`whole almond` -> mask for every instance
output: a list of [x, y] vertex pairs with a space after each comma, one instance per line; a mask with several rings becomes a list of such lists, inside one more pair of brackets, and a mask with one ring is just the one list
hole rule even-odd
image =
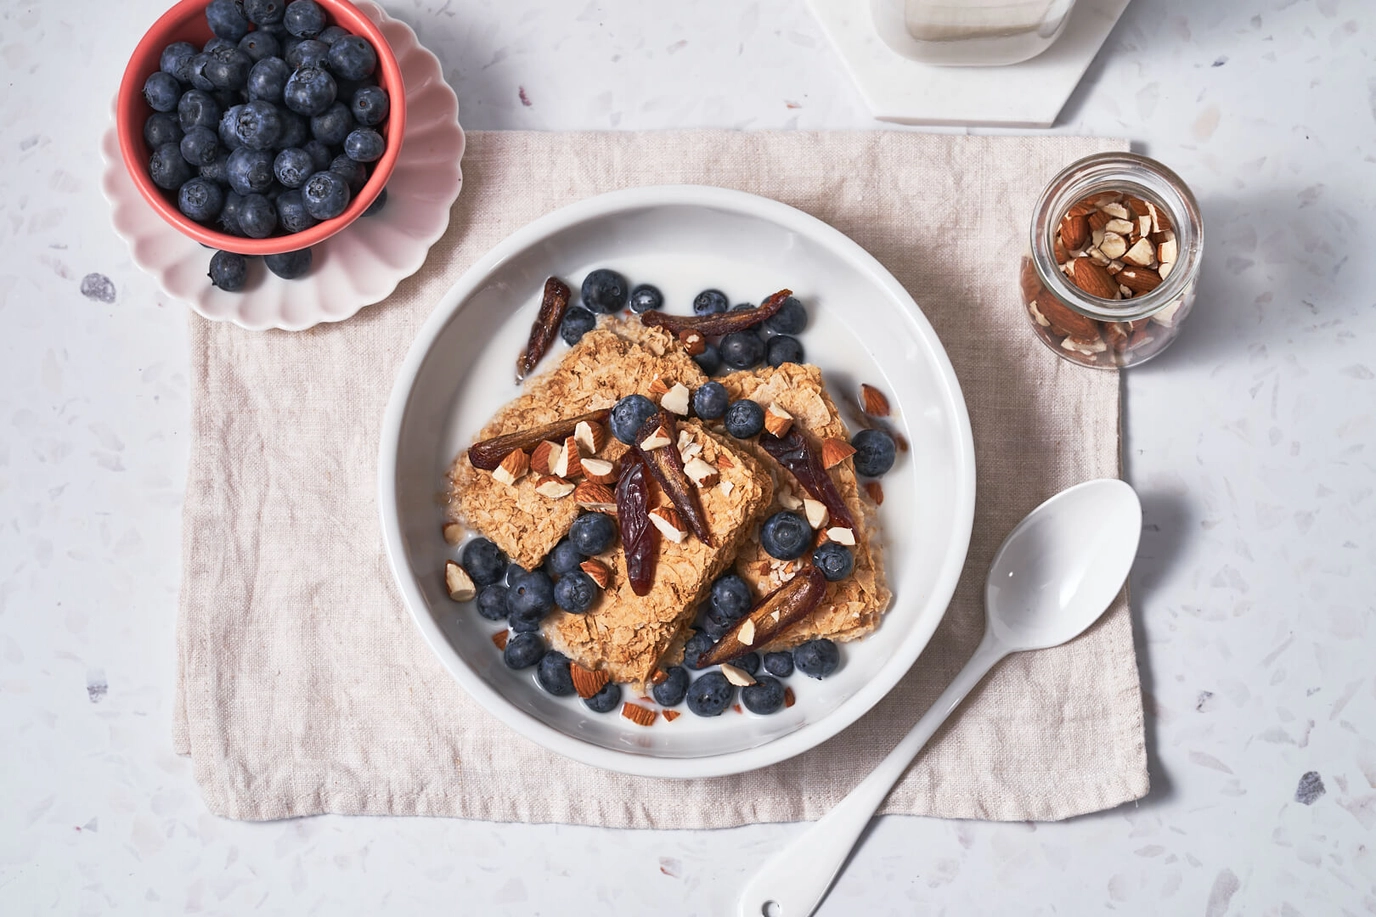
[[1085, 216], [1068, 214], [1061, 222], [1060, 231], [1060, 238], [1068, 250], [1077, 251], [1081, 249], [1089, 239], [1090, 227]]
[[607, 484], [585, 480], [574, 489], [573, 496], [578, 505], [589, 510], [601, 512], [616, 512], [616, 502], [614, 492]]
[[[1090, 295], [1106, 299], [1119, 299], [1117, 285], [1104, 267], [1087, 258], [1080, 258], [1072, 262], [1073, 269], [1069, 277], [1075, 285]], [[1056, 320], [1043, 308], [1042, 313], [1056, 325]], [[1037, 304], [1042, 305], [1040, 296]]]
[[530, 455], [530, 469], [536, 473], [548, 475], [552, 473], [552, 461], [555, 451], [559, 448], [557, 444], [547, 441], [542, 441], [535, 446]]
[[[1049, 291], [1045, 291], [1035, 300], [1039, 311], [1056, 331], [1062, 334], [1084, 338], [1098, 337], [1099, 332], [1098, 323], [1092, 319], [1075, 312], [1055, 298]], [[1080, 263], [1086, 259], [1077, 259]]]
[[1147, 293], [1156, 288], [1161, 282], [1161, 276], [1151, 269], [1140, 267], [1125, 267], [1115, 278], [1118, 283], [1130, 289], [1135, 294]]

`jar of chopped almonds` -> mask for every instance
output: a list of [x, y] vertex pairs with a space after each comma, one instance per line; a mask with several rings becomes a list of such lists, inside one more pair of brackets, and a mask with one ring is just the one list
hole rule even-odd
[[1180, 177], [1156, 161], [1130, 153], [1104, 153], [1076, 161], [1056, 176], [1042, 193], [1033, 211], [1029, 253], [1023, 258], [1020, 275], [1021, 306], [1036, 335], [1059, 356], [1085, 366], [1112, 369], [1140, 364], [1166, 349], [1194, 304], [1202, 244], [1202, 224], [1197, 202]]

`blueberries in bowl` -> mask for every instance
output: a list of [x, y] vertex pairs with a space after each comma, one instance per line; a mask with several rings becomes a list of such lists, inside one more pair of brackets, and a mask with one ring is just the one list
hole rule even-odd
[[753, 596], [750, 587], [739, 575], [728, 573], [715, 580], [711, 586], [709, 604], [712, 613], [729, 622], [739, 621], [748, 612], [753, 602]]
[[[630, 307], [632, 312], [639, 314], [652, 310], [662, 309], [664, 301], [661, 291], [657, 287], [647, 284], [640, 284], [632, 290], [630, 298]], [[355, 100], [355, 107], [358, 103], [356, 95]]]
[[804, 362], [803, 348], [800, 341], [794, 336], [781, 334], [771, 337], [768, 342], [766, 350], [766, 362], [772, 367], [776, 368], [785, 363], [791, 363], [800, 364]]
[[521, 632], [514, 635], [509, 639], [503, 652], [504, 663], [511, 669], [524, 669], [537, 665], [543, 656], [545, 648], [542, 640], [537, 633], [527, 632]]
[[[657, 406], [645, 396], [640, 394], [633, 394], [621, 398], [614, 406], [610, 415], [610, 428], [613, 435], [621, 442], [627, 445], [634, 445], [635, 436], [640, 427], [647, 419], [658, 411]], [[763, 415], [761, 411], [761, 426], [763, 422]]]
[[196, 177], [183, 183], [178, 193], [178, 204], [181, 212], [193, 219], [200, 221], [211, 219], [219, 213], [223, 204], [223, 191], [219, 185], [203, 177]]
[[790, 296], [786, 298], [779, 310], [772, 316], [764, 322], [764, 327], [769, 333], [795, 335], [802, 332], [806, 326], [808, 317], [806, 307], [794, 297]]
[[364, 39], [358, 36], [350, 35], [339, 39], [328, 46], [328, 65], [331, 71], [346, 80], [362, 80], [372, 75], [377, 66], [377, 56], [371, 45]]
[[505, 555], [497, 545], [488, 539], [479, 537], [469, 541], [465, 546], [460, 556], [460, 565], [478, 587], [498, 582], [504, 578], [508, 561]]
[[593, 330], [596, 324], [596, 317], [591, 311], [580, 306], [574, 306], [567, 309], [560, 328], [561, 337], [569, 346], [573, 346], [589, 331]]
[[697, 663], [700, 657], [711, 650], [715, 643], [714, 639], [705, 632], [701, 631], [694, 634], [685, 644], [683, 664], [687, 668], [695, 671], [701, 668]]
[[795, 667], [792, 652], [782, 651], [784, 652], [771, 652], [764, 654], [762, 662], [764, 670], [771, 675], [781, 678], [785, 678], [792, 675]]
[[723, 292], [716, 289], [707, 289], [698, 294], [693, 301], [693, 312], [698, 315], [707, 315], [725, 312], [729, 307], [729, 301]]
[[847, 546], [835, 542], [827, 541], [814, 550], [812, 557], [813, 565], [819, 569], [827, 580], [832, 582], [841, 580], [850, 575], [853, 570], [854, 564], [853, 554]]
[[569, 696], [575, 692], [570, 666], [570, 660], [563, 654], [555, 650], [549, 650], [539, 660], [536, 675], [537, 681], [544, 690], [553, 696]]
[[587, 612], [596, 600], [600, 592], [596, 584], [588, 574], [581, 570], [575, 570], [561, 576], [555, 584], [553, 593], [555, 604], [560, 608], [575, 615]]
[[885, 431], [878, 429], [866, 429], [860, 431], [852, 438], [851, 445], [857, 450], [854, 456], [855, 469], [858, 474], [875, 477], [883, 475], [892, 468], [896, 455], [896, 445], [894, 439]]
[[145, 82], [143, 90], [144, 97], [151, 108], [158, 112], [170, 112], [176, 109], [182, 93], [179, 81], [171, 74], [160, 70], [150, 75]]
[[794, 560], [804, 553], [811, 542], [813, 535], [812, 528], [803, 516], [791, 511], [780, 511], [770, 516], [762, 525], [760, 531], [760, 545], [771, 556], [780, 560]]
[[777, 679], [767, 676], [762, 676], [756, 680], [755, 684], [744, 687], [741, 693], [742, 704], [753, 713], [764, 715], [772, 714], [783, 708], [785, 701], [785, 688]]
[[724, 336], [719, 345], [722, 362], [729, 368], [735, 370], [749, 369], [763, 361], [766, 353], [766, 344], [754, 330], [729, 333]]
[[621, 700], [622, 692], [621, 685], [614, 682], [609, 682], [596, 694], [591, 697], [584, 699], [584, 703], [591, 711], [599, 713], [606, 713], [616, 709]]
[[347, 207], [351, 197], [346, 179], [333, 171], [319, 171], [310, 176], [302, 188], [302, 196], [307, 212], [317, 220], [331, 219], [343, 213]]
[[818, 638], [802, 644], [794, 649], [793, 654], [796, 670], [809, 677], [820, 680], [832, 674], [839, 665], [840, 657], [839, 650], [834, 642], [825, 638]]
[[713, 671], [701, 676], [690, 684], [686, 696], [688, 708], [696, 715], [704, 717], [717, 716], [730, 705], [734, 696], [734, 687], [720, 671]]
[[576, 518], [569, 529], [568, 540], [586, 556], [591, 556], [603, 553], [611, 547], [615, 540], [617, 532], [617, 525], [610, 515], [598, 512], [590, 512], [582, 514]]
[[726, 412], [729, 401], [729, 396], [724, 386], [718, 382], [708, 382], [694, 390], [692, 402], [693, 412], [702, 419], [714, 420], [722, 417]]
[[604, 268], [591, 271], [584, 280], [580, 290], [583, 306], [596, 313], [614, 314], [626, 306], [630, 291], [625, 277], [616, 271]]
[[656, 702], [665, 707], [674, 707], [684, 700], [690, 683], [691, 677], [686, 669], [681, 666], [672, 666], [665, 671], [666, 677], [662, 682], [652, 685], [652, 694]]
[[742, 399], [731, 404], [727, 409], [724, 416], [724, 425], [727, 432], [736, 439], [747, 439], [757, 435], [763, 430], [764, 420], [764, 409], [757, 403], [748, 399]]

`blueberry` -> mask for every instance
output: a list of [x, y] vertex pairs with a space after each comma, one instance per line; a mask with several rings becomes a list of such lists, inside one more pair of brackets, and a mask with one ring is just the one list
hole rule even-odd
[[724, 426], [729, 434], [739, 439], [745, 439], [758, 435], [763, 428], [764, 418], [764, 410], [759, 404], [748, 399], [743, 399], [732, 403], [728, 408], [724, 416]]
[[243, 197], [231, 189], [225, 196], [225, 202], [222, 208], [218, 221], [221, 229], [227, 233], [238, 236], [244, 235], [239, 224], [238, 216]]
[[558, 542], [548, 555], [547, 562], [550, 568], [555, 574], [562, 575], [578, 570], [586, 556], [566, 537]]
[[511, 585], [515, 583], [518, 578], [532, 571], [527, 570], [520, 565], [514, 562], [509, 562], [506, 567], [504, 574], [504, 580], [507, 585]]
[[199, 222], [205, 222], [217, 217], [223, 205], [224, 193], [220, 186], [205, 178], [195, 177], [182, 184], [178, 192], [178, 206], [181, 212], [188, 217]]
[[715, 641], [707, 633], [699, 631], [692, 636], [686, 643], [684, 649], [683, 665], [692, 670], [699, 670], [698, 659], [713, 648]]
[[285, 0], [243, 0], [243, 8], [244, 14], [249, 21], [260, 26], [274, 25], [283, 21], [284, 16]]
[[598, 512], [588, 512], [576, 518], [570, 527], [568, 535], [569, 541], [586, 556], [592, 556], [603, 553], [611, 547], [615, 540], [617, 529], [616, 523], [610, 515]]
[[709, 376], [715, 373], [721, 366], [721, 360], [720, 351], [717, 345], [707, 341], [703, 352], [692, 357], [703, 372]]
[[[555, 696], [568, 696], [576, 693], [571, 673], [570, 661], [566, 655], [554, 650], [548, 650], [539, 661], [536, 675], [537, 683], [548, 693]], [[296, 0], [297, 4], [304, 0]]]
[[310, 39], [317, 36], [326, 28], [326, 15], [324, 9], [313, 0], [294, 0], [286, 5], [283, 22], [288, 32], [295, 37]]
[[265, 195], [258, 193], [245, 194], [240, 204], [238, 218], [240, 227], [244, 235], [253, 238], [265, 238], [272, 235], [277, 226], [277, 213], [274, 205]]
[[143, 133], [145, 141], [150, 149], [155, 149], [167, 143], [179, 143], [183, 135], [177, 116], [171, 113], [155, 112], [145, 121]]
[[359, 88], [351, 97], [350, 110], [355, 121], [362, 126], [377, 126], [387, 119], [390, 110], [390, 101], [386, 90], [375, 86]]
[[538, 634], [531, 632], [521, 632], [513, 635], [508, 641], [503, 651], [503, 659], [508, 668], [519, 670], [535, 666], [541, 659], [545, 651], [545, 647], [543, 641]]
[[582, 570], [576, 570], [560, 577], [554, 586], [554, 600], [557, 607], [574, 614], [582, 614], [590, 609], [599, 596], [600, 592], [594, 580]]
[[599, 713], [607, 713], [617, 708], [621, 701], [622, 689], [620, 685], [614, 682], [609, 682], [596, 694], [589, 698], [584, 699], [584, 703], [591, 711]]
[[551, 579], [542, 571], [536, 571], [517, 577], [511, 584], [508, 600], [509, 609], [513, 620], [518, 616], [541, 618], [550, 612], [554, 605], [554, 588]]
[[824, 543], [814, 550], [812, 558], [813, 565], [819, 569], [828, 581], [839, 581], [850, 575], [854, 566], [853, 554], [847, 546], [830, 541]]
[[722, 362], [729, 368], [738, 370], [749, 369], [762, 361], [765, 355], [765, 343], [755, 331], [741, 331], [728, 334], [722, 338], [719, 346]]
[[243, 108], [243, 104], [237, 104], [225, 110], [220, 119], [217, 126], [217, 135], [221, 146], [226, 150], [231, 152], [240, 148], [242, 144], [237, 135], [236, 126], [238, 117]]
[[255, 100], [247, 103], [242, 106], [235, 124], [236, 135], [243, 146], [253, 150], [268, 150], [272, 149], [281, 133], [282, 126], [277, 107], [273, 103], [263, 100]]
[[794, 649], [793, 653], [795, 668], [801, 673], [809, 677], [820, 680], [830, 675], [837, 669], [840, 659], [839, 650], [834, 642], [825, 638], [818, 638], [802, 644]]
[[243, 95], [242, 91], [234, 90], [213, 89], [210, 93], [218, 108], [222, 113], [229, 108], [239, 104], [243, 101]]
[[761, 664], [761, 658], [758, 652], [749, 652], [729, 660], [729, 664], [744, 671], [753, 676], [758, 672]]
[[271, 152], [263, 150], [252, 150], [245, 147], [241, 147], [231, 152], [228, 159], [228, 177], [231, 188], [242, 195], [265, 192], [272, 183], [274, 178], [273, 167], [274, 158]]
[[169, 142], [157, 148], [150, 158], [149, 169], [150, 176], [155, 184], [166, 190], [177, 190], [187, 181], [191, 179], [195, 173], [192, 167], [182, 156], [178, 144]]
[[764, 328], [771, 333], [780, 334], [796, 335], [802, 332], [806, 327], [808, 318], [807, 310], [799, 300], [791, 296], [786, 298], [779, 311], [764, 322]]
[[238, 48], [247, 55], [254, 64], [268, 58], [279, 58], [281, 51], [280, 44], [274, 35], [260, 29], [249, 33], [238, 43]]
[[279, 36], [279, 42], [281, 46], [281, 56], [285, 61], [298, 44], [300, 44], [304, 39], [295, 38], [284, 32], [284, 36]]
[[370, 205], [365, 209], [361, 215], [363, 217], [370, 217], [380, 212], [385, 206], [388, 196], [387, 188], [383, 187]]
[[699, 716], [708, 717], [717, 716], [731, 704], [734, 694], [734, 688], [721, 671], [712, 671], [698, 678], [690, 685], [686, 694], [687, 705], [690, 711]]
[[773, 337], [768, 341], [766, 353], [766, 362], [772, 367], [778, 367], [785, 363], [802, 364], [804, 358], [803, 349], [801, 343], [797, 338], [790, 335], [781, 334]]
[[633, 394], [624, 397], [615, 404], [610, 415], [610, 427], [613, 434], [618, 440], [627, 445], [633, 445], [640, 426], [651, 416], [658, 412], [658, 407], [644, 395]]
[[276, 254], [264, 255], [264, 261], [268, 269], [277, 276], [287, 280], [297, 279], [309, 273], [313, 261], [312, 251], [309, 247], [294, 251]]
[[209, 52], [209, 60], [205, 66], [204, 73], [216, 89], [237, 91], [246, 88], [249, 73], [255, 61], [237, 47], [225, 47]]
[[235, 0], [211, 0], [206, 8], [206, 18], [213, 35], [228, 41], [239, 42], [249, 31], [249, 22], [244, 16]]
[[284, 90], [292, 69], [279, 57], [270, 57], [258, 61], [251, 67], [247, 81], [247, 91], [250, 100], [261, 100], [276, 103], [282, 102]]
[[204, 52], [199, 52], [191, 58], [187, 65], [187, 80], [193, 88], [204, 91], [214, 90], [215, 86], [205, 74], [205, 68], [211, 61], [210, 55]]
[[333, 73], [342, 78], [352, 80], [362, 80], [372, 75], [377, 65], [377, 56], [371, 45], [362, 37], [350, 35], [339, 39], [328, 46], [328, 66]]
[[300, 187], [314, 171], [314, 166], [309, 153], [302, 149], [295, 148], [282, 150], [275, 158], [273, 169], [277, 181], [288, 189], [295, 189]]
[[219, 151], [218, 138], [216, 132], [207, 127], [195, 126], [185, 133], [179, 144], [181, 154], [191, 165], [199, 167], [208, 165], [214, 162]]
[[661, 292], [657, 287], [647, 284], [642, 284], [637, 286], [631, 291], [629, 303], [632, 312], [639, 314], [652, 310], [658, 310], [663, 308], [663, 297]]
[[656, 702], [665, 707], [672, 707], [681, 703], [684, 699], [690, 683], [691, 677], [686, 669], [681, 666], [671, 666], [665, 673], [667, 677], [659, 683], [652, 686], [652, 694]]
[[148, 105], [156, 111], [163, 112], [169, 112], [176, 109], [181, 95], [181, 86], [175, 76], [160, 70], [149, 75], [145, 82], [143, 89], [143, 95]]
[[490, 620], [504, 620], [508, 613], [508, 587], [499, 583], [492, 583], [482, 588], [477, 597], [477, 611], [484, 618]]
[[709, 611], [701, 617], [701, 629], [714, 640], [719, 640], [734, 627], [736, 622], [725, 619]]
[[228, 151], [219, 148], [212, 162], [201, 166], [199, 170], [199, 175], [216, 183], [223, 186], [228, 186]]
[[769, 555], [781, 560], [791, 560], [800, 557], [806, 550], [812, 539], [813, 532], [807, 520], [800, 514], [789, 511], [781, 511], [772, 515], [761, 525], [759, 543]]
[[792, 652], [771, 652], [763, 655], [763, 669], [771, 675], [782, 678], [790, 677], [794, 670], [794, 662]]
[[383, 155], [386, 145], [385, 141], [379, 133], [371, 128], [358, 128], [350, 132], [344, 140], [344, 147], [345, 153], [349, 158], [359, 162], [367, 163], [376, 161]]
[[327, 60], [330, 46], [315, 40], [300, 40], [293, 43], [290, 51], [284, 55], [287, 64], [294, 69], [298, 69], [309, 66], [328, 70]]
[[217, 127], [221, 113], [219, 107], [209, 93], [198, 89], [191, 89], [182, 95], [177, 105], [179, 122], [183, 131], [187, 131], [196, 126]]
[[284, 87], [283, 99], [288, 108], [302, 115], [313, 116], [325, 112], [336, 99], [336, 85], [330, 74], [318, 67], [302, 67], [291, 74]]
[[[290, 148], [303, 148], [310, 135], [308, 120], [302, 116], [279, 106], [278, 113], [283, 128], [274, 147], [278, 151]], [[312, 157], [312, 171], [314, 171], [314, 161]]]
[[883, 475], [892, 468], [896, 455], [895, 441], [887, 432], [877, 429], [866, 429], [858, 432], [851, 440], [851, 445], [857, 450], [854, 456], [854, 467], [858, 474], [875, 477]]
[[213, 37], [203, 45], [201, 51], [209, 58], [213, 57], [214, 53], [223, 49], [236, 48], [238, 43], [216, 36]]
[[189, 82], [189, 67], [191, 59], [198, 53], [195, 47], [191, 43], [184, 41], [180, 41], [167, 45], [161, 53], [159, 62], [160, 70], [172, 76], [182, 82]]
[[237, 292], [244, 288], [247, 277], [247, 259], [240, 254], [224, 251], [218, 251], [210, 258], [209, 275], [212, 285], [228, 292]]
[[341, 145], [354, 127], [354, 119], [348, 107], [340, 101], [336, 101], [324, 112], [309, 119], [311, 136], [327, 145], [334, 146]]
[[332, 158], [328, 169], [344, 178], [347, 183], [351, 195], [356, 194], [366, 185], [368, 175], [366, 166], [352, 159], [342, 154]]
[[592, 271], [585, 278], [581, 287], [581, 298], [584, 306], [596, 313], [611, 314], [616, 313], [626, 306], [629, 296], [629, 287], [625, 277], [616, 271], [604, 268]]
[[480, 587], [498, 582], [504, 577], [507, 564], [507, 558], [495, 543], [485, 538], [476, 538], [466, 544], [460, 556], [460, 564], [475, 584]]
[[315, 38], [329, 45], [331, 45], [340, 39], [348, 36], [350, 33], [342, 27], [335, 25], [328, 26], [322, 31]]
[[333, 155], [326, 145], [316, 140], [310, 139], [301, 147], [310, 155], [316, 171], [329, 170]]
[[302, 194], [307, 212], [317, 220], [326, 220], [339, 216], [347, 208], [351, 196], [346, 180], [332, 171], [320, 171], [310, 176], [302, 188]]
[[577, 344], [586, 333], [594, 328], [596, 324], [596, 317], [592, 312], [580, 306], [568, 308], [561, 323], [560, 332], [562, 339], [570, 346]]
[[754, 713], [764, 715], [772, 714], [783, 708], [785, 701], [785, 688], [776, 678], [762, 676], [756, 680], [755, 684], [744, 687], [741, 692], [741, 700], [746, 709]]
[[729, 301], [723, 292], [716, 289], [707, 289], [698, 294], [693, 301], [693, 310], [696, 315], [703, 315], [720, 313], [728, 311]]
[[705, 419], [718, 419], [726, 413], [729, 401], [729, 396], [724, 386], [717, 382], [707, 382], [695, 390], [692, 401], [693, 412], [699, 417]]
[[747, 583], [739, 576], [733, 573], [728, 573], [718, 578], [711, 586], [709, 603], [712, 612], [723, 619], [733, 622], [745, 616], [753, 603], [753, 594]]

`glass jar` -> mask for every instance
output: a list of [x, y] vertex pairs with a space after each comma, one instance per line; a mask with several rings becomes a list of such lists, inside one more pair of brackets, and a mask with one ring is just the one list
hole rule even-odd
[[989, 66], [1015, 64], [1039, 55], [1053, 44], [1065, 28], [1076, 0], [871, 0], [871, 14], [878, 35], [885, 44], [901, 55], [928, 64], [951, 66]]
[[1067, 167], [1046, 186], [1033, 209], [1029, 250], [1020, 267], [1021, 309], [1038, 338], [1060, 357], [1085, 366], [1110, 369], [1139, 365], [1164, 350], [1179, 332], [1194, 303], [1202, 250], [1202, 223], [1196, 199], [1178, 175], [1154, 160], [1131, 153], [1100, 153], [1080, 160]]

